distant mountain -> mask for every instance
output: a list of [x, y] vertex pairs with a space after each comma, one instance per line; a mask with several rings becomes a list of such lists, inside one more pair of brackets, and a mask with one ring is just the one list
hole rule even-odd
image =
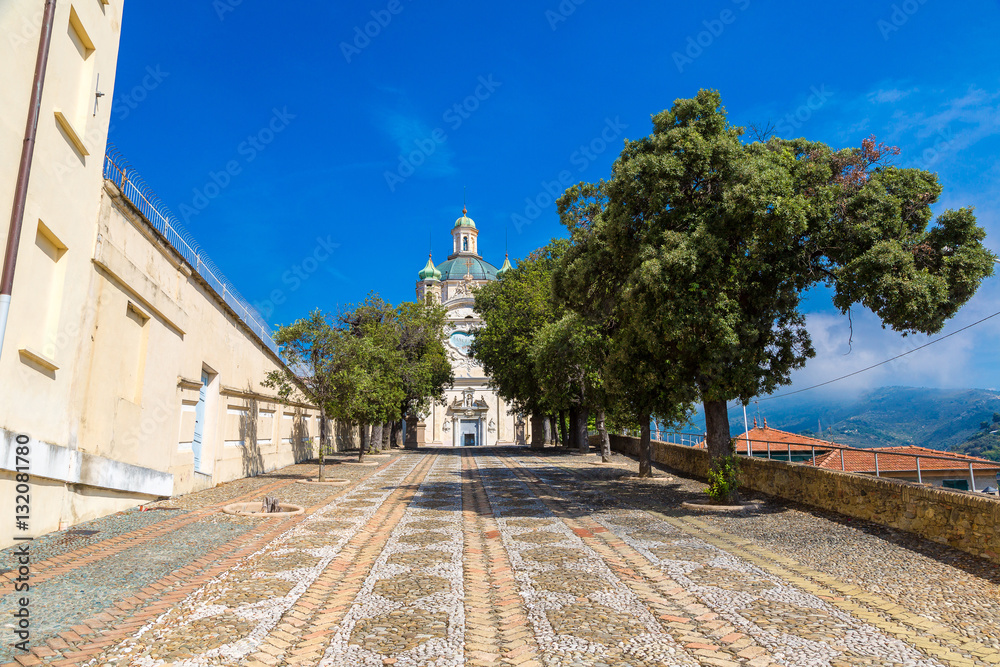
[[994, 413], [991, 422], [983, 421], [980, 425], [980, 430], [971, 436], [967, 440], [952, 447], [951, 451], [989, 459], [1000, 462], [1000, 413]]
[[[988, 432], [1000, 426], [992, 423], [994, 413], [1000, 412], [1000, 392], [980, 389], [937, 389], [902, 387], [884, 387], [859, 396], [841, 398], [805, 393], [783, 399], [765, 400], [747, 407], [748, 418], [751, 422], [759, 409], [762, 418], [767, 417], [769, 427], [825, 439], [841, 444], [863, 448], [908, 445], [915, 445], [945, 451], [961, 446], [962, 453], [985, 452], [1000, 448], [1000, 436]], [[729, 411], [733, 434], [742, 432], [743, 420], [742, 408]], [[988, 422], [990, 427], [983, 433], [982, 422]], [[703, 418], [694, 427], [703, 429]], [[822, 434], [816, 435], [821, 426]]]

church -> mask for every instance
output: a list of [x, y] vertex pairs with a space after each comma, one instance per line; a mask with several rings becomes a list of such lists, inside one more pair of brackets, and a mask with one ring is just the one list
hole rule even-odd
[[484, 371], [469, 354], [476, 327], [482, 323], [474, 308], [473, 289], [497, 278], [512, 267], [507, 257], [499, 270], [478, 254], [477, 241], [479, 231], [465, 208], [452, 227], [453, 249], [447, 260], [436, 266], [431, 256], [418, 275], [416, 295], [419, 301], [429, 298], [447, 309], [446, 345], [455, 375], [454, 385], [446, 391], [446, 405], [435, 403], [422, 418], [424, 429], [418, 429], [418, 445], [467, 446], [525, 444], [528, 426], [526, 417], [509, 412], [506, 403], [488, 386], [489, 380]]

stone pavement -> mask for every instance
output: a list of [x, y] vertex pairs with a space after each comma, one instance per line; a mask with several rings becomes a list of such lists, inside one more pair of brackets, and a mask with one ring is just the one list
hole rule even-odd
[[[3, 658], [11, 665], [438, 665], [651, 665], [829, 665], [955, 666], [1000, 664], [1000, 574], [984, 561], [875, 526], [772, 501], [750, 516], [718, 516], [682, 510], [680, 501], [697, 497], [704, 485], [661, 471], [653, 481], [634, 478], [635, 463], [617, 455], [609, 466], [553, 448], [540, 454], [520, 447], [399, 452], [368, 467], [343, 463], [329, 467], [331, 476], [349, 480], [344, 486], [316, 486], [296, 483], [316, 473], [316, 465], [300, 465], [155, 504], [151, 511], [122, 513], [37, 539], [32, 544], [31, 653], [12, 651], [12, 611], [16, 602], [10, 571], [2, 575]], [[307, 507], [306, 514], [283, 518], [232, 517], [219, 512], [229, 502], [256, 501], [266, 494]]]

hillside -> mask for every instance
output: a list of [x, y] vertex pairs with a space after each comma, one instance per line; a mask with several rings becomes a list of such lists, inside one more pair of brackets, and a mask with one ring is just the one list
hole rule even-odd
[[[884, 387], [856, 397], [840, 398], [809, 392], [787, 398], [761, 401], [759, 407], [761, 418], [766, 417], [770, 426], [792, 432], [815, 437], [820, 424], [823, 431], [820, 437], [842, 444], [858, 447], [872, 447], [916, 445], [944, 451], [960, 446], [963, 453], [985, 452], [1000, 448], [1000, 437], [979, 428], [983, 422], [992, 422], [994, 413], [1000, 412], [1000, 392], [980, 389], [937, 389], [902, 387]], [[742, 432], [743, 414], [741, 408], [729, 411], [733, 434]], [[757, 414], [758, 406], [753, 403], [746, 409], [750, 420]], [[694, 426], [703, 429], [703, 418]]]

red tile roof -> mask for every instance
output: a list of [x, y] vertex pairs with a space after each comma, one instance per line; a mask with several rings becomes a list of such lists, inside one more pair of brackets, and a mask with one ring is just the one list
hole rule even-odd
[[[748, 431], [736, 437], [736, 451], [746, 453], [746, 441], [749, 436], [752, 452], [759, 454], [767, 453], [769, 446], [772, 453], [788, 452], [789, 448], [794, 452], [816, 452], [816, 466], [827, 469], [841, 470], [841, 455], [838, 447], [843, 448], [843, 469], [850, 472], [875, 472], [875, 452], [878, 452], [878, 467], [880, 472], [916, 472], [916, 455], [920, 455], [920, 471], [968, 470], [969, 464], [976, 470], [1000, 472], [1000, 463], [976, 457], [915, 446], [872, 448], [865, 449], [851, 448], [831, 442], [796, 434], [765, 426], [755, 426]], [[694, 446], [698, 448], [705, 448], [707, 444], [703, 441]], [[802, 463], [812, 464], [807, 460]]]
[[[974, 470], [991, 471], [995, 472], [1000, 471], [1000, 463], [965, 455], [915, 446], [864, 449], [844, 449], [844, 469], [850, 472], [872, 472], [876, 470], [874, 453], [878, 451], [878, 468], [880, 472], [917, 472], [916, 455], [920, 455], [920, 468], [922, 472], [951, 470], [966, 471], [971, 463]], [[841, 459], [839, 451], [831, 451], [817, 458], [817, 466], [827, 469], [841, 470]]]
[[[792, 451], [811, 451], [815, 446], [818, 455], [820, 451], [826, 451], [837, 444], [826, 441], [796, 434], [768, 427], [755, 427], [736, 437], [736, 445], [737, 451], [746, 452], [746, 439], [750, 439], [751, 449], [755, 452], [766, 452], [769, 444], [771, 451], [787, 451], [790, 445]], [[700, 448], [706, 448], [705, 442], [703, 441], [694, 446]]]

